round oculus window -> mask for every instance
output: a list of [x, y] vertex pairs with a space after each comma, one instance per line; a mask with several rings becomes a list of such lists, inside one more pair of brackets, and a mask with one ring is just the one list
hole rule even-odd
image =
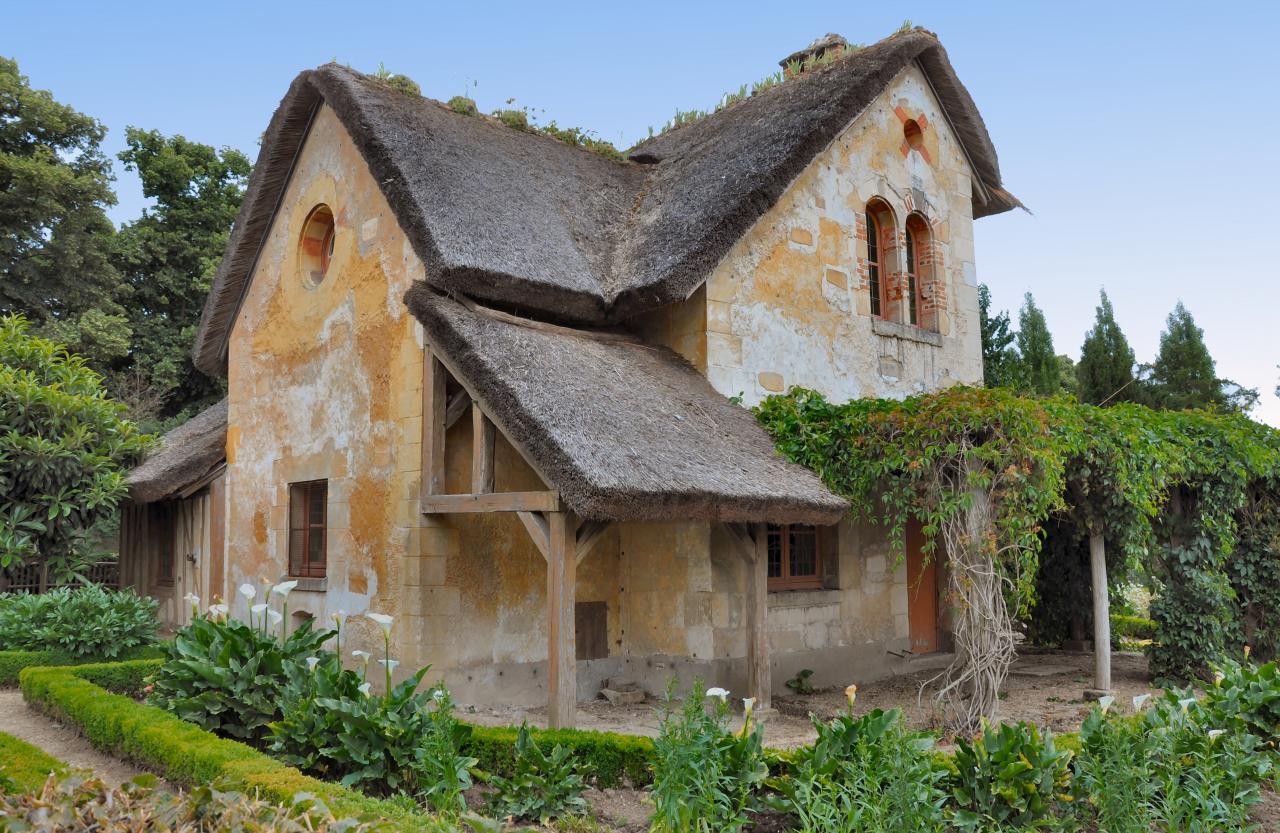
[[312, 286], [317, 286], [323, 281], [333, 255], [335, 234], [335, 225], [333, 213], [328, 206], [321, 204], [312, 210], [304, 223], [299, 245], [299, 267], [304, 280]]

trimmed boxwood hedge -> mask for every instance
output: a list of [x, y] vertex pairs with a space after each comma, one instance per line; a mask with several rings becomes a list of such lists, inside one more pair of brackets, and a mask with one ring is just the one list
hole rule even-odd
[[21, 793], [32, 793], [39, 792], [51, 772], [63, 775], [68, 769], [67, 764], [48, 754], [38, 747], [8, 734], [0, 733], [0, 785], [6, 778], [12, 781]]
[[97, 747], [132, 760], [175, 783], [186, 786], [206, 784], [221, 778], [229, 788], [288, 805], [298, 793], [309, 793], [324, 802], [335, 816], [389, 822], [395, 830], [425, 833], [454, 833], [454, 828], [446, 822], [410, 811], [401, 803], [370, 798], [351, 789], [312, 778], [241, 743], [219, 737], [158, 708], [138, 703], [130, 697], [109, 692], [95, 682], [120, 682], [135, 690], [139, 680], [153, 672], [157, 664], [154, 660], [58, 667], [31, 667], [20, 672], [20, 684], [26, 701], [74, 725]]
[[[0, 688], [8, 688], [17, 686], [19, 672], [28, 667], [41, 667], [97, 664], [105, 662], [100, 658], [86, 658], [55, 650], [40, 651], [0, 650]], [[115, 662], [142, 659], [156, 659], [165, 655], [158, 646], [146, 646], [128, 651], [124, 656], [108, 662]]]

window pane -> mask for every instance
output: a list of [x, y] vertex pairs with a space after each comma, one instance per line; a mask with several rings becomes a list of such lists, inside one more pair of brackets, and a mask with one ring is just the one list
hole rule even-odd
[[326, 497], [327, 490], [324, 484], [313, 484], [308, 488], [309, 504], [309, 524], [314, 525], [324, 525], [325, 521]]
[[866, 219], [868, 258], [868, 276], [870, 307], [871, 314], [875, 316], [881, 315], [880, 273], [878, 252], [880, 231], [878, 225], [872, 215], [868, 212]]
[[323, 530], [317, 529], [311, 531], [308, 543], [307, 563], [311, 566], [323, 566], [325, 559], [325, 534]]
[[790, 554], [790, 577], [813, 577], [817, 575], [817, 541], [816, 530], [812, 527], [792, 527], [789, 534]]
[[288, 547], [289, 559], [289, 573], [293, 575], [299, 575], [301, 572], [303, 559], [304, 533], [302, 530], [291, 530], [289, 533], [289, 543]]
[[782, 578], [782, 530], [778, 527], [770, 524], [767, 535], [767, 578]]
[[289, 523], [290, 529], [300, 529], [306, 525], [306, 496], [307, 488], [305, 484], [295, 484], [289, 486]]

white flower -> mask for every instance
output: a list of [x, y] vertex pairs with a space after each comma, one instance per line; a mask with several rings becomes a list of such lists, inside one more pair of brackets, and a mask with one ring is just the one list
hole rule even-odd
[[198, 606], [200, 602], [200, 597], [192, 593], [188, 593], [183, 597], [185, 601], [194, 606]]
[[1098, 701], [1099, 705], [1104, 712], [1108, 711], [1110, 707], [1114, 704], [1116, 697], [1107, 694], [1106, 696], [1100, 697]]
[[1197, 700], [1193, 697], [1181, 699], [1178, 702], [1181, 708], [1182, 712], [1186, 713], [1191, 705], [1195, 704]]
[[1212, 729], [1214, 730], [1209, 730], [1207, 734], [1210, 740], [1210, 741], [1214, 741], [1220, 736], [1226, 733], [1226, 731], [1221, 729]]
[[441, 689], [436, 689], [432, 694], [432, 698], [438, 703], [443, 702], [446, 696], [445, 692]]
[[281, 596], [286, 596], [297, 587], [299, 581], [293, 580], [274, 585], [271, 589], [271, 594]]
[[259, 603], [254, 605], [250, 607], [251, 612], [255, 614], [260, 614], [268, 608], [268, 604], [264, 603]]
[[856, 684], [850, 684], [844, 691], [851, 709], [853, 707], [856, 700], [857, 692], [858, 688]]
[[371, 686], [372, 685], [370, 682], [366, 682], [358, 686], [358, 691], [366, 697], [370, 696]]
[[223, 603], [219, 603], [210, 606], [208, 612], [211, 617], [218, 618], [225, 618], [229, 613], [229, 606]]
[[373, 621], [382, 627], [385, 633], [389, 634], [394, 620], [392, 616], [378, 613], [367, 613], [366, 616]]
[[331, 616], [340, 628], [347, 617], [347, 612], [344, 610], [339, 610]]
[[378, 662], [388, 669], [386, 670], [393, 672], [398, 666], [400, 664], [399, 661], [387, 659], [383, 659]]
[[352, 656], [363, 661], [366, 665], [367, 664], [372, 655], [368, 652], [363, 650], [352, 650]]
[[247, 599], [252, 600], [256, 597], [257, 591], [254, 585], [249, 583], [245, 583], [239, 586], [239, 593]]
[[1147, 700], [1150, 699], [1151, 694], [1143, 694], [1132, 697], [1133, 706], [1135, 711], [1140, 711]]
[[1225, 678], [1225, 676], [1222, 671], [1216, 671], [1214, 675], [1214, 681], [1216, 685], [1221, 685], [1221, 684]]
[[320, 658], [315, 656], [310, 656], [305, 659], [305, 661], [309, 670], [314, 671], [318, 663], [320, 662]]
[[283, 615], [279, 612], [272, 610], [267, 613], [267, 615], [270, 622], [273, 626], [278, 624], [283, 620]]
[[755, 702], [755, 698], [747, 697], [749, 698], [743, 698], [742, 703], [743, 701], [744, 712], [750, 712], [753, 707]]
[[724, 702], [730, 693], [728, 690], [717, 687], [713, 687], [706, 690], [706, 697], [715, 697], [720, 699]]

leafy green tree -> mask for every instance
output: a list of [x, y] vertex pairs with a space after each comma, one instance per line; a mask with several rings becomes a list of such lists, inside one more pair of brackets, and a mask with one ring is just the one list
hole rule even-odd
[[99, 147], [106, 130], [100, 122], [56, 101], [48, 90], [34, 90], [13, 59], [0, 58], [0, 314], [25, 313], [37, 332], [72, 346], [100, 369], [127, 352], [130, 333], [122, 302], [124, 289], [108, 258], [114, 229], [104, 210], [115, 203], [110, 162]]
[[990, 310], [991, 301], [989, 288], [982, 283], [979, 287], [979, 305], [984, 377], [986, 387], [1012, 387], [1016, 385], [1018, 357], [1013, 345], [1015, 334], [1012, 330], [1009, 313], [1004, 311], [992, 316]]
[[127, 131], [128, 149], [119, 154], [120, 161], [141, 177], [144, 195], [155, 201], [139, 219], [122, 227], [116, 237], [114, 263], [132, 289], [128, 322], [134, 334], [129, 359], [121, 370], [134, 374], [128, 383], [138, 385], [137, 374], [143, 374], [154, 395], [166, 397], [166, 413], [175, 413], [187, 406], [200, 406], [221, 395], [216, 381], [196, 370], [191, 361], [191, 349], [205, 299], [244, 193], [252, 163], [240, 152], [226, 147], [221, 150], [177, 136], [172, 137], [131, 127]]
[[1061, 375], [1060, 366], [1043, 312], [1037, 307], [1031, 293], [1026, 293], [1019, 317], [1019, 330], [1016, 337], [1019, 357], [1019, 389], [1039, 395], [1055, 395], [1061, 392]]
[[1082, 402], [1098, 405], [1134, 400], [1137, 392], [1134, 388], [1135, 355], [1114, 317], [1114, 311], [1106, 292], [1102, 289], [1094, 326], [1087, 332], [1081, 351], [1081, 359], [1075, 370], [1079, 383], [1079, 397]]
[[1152, 407], [1173, 410], [1192, 408], [1221, 408], [1228, 404], [1216, 372], [1216, 364], [1203, 341], [1203, 330], [1197, 326], [1190, 312], [1180, 300], [1168, 317], [1165, 330], [1161, 334], [1159, 350], [1151, 369], [1150, 379], [1147, 385], [1147, 396]]
[[1055, 357], [1059, 370], [1059, 392], [1073, 399], [1079, 399], [1079, 384], [1077, 375], [1076, 364], [1070, 356], [1063, 354], [1059, 354]]
[[28, 333], [28, 322], [20, 316], [0, 316], [0, 496], [0, 567], [16, 564], [47, 564], [54, 576], [70, 576], [89, 557], [88, 538], [94, 525], [111, 515], [126, 491], [124, 470], [139, 462], [151, 440], [123, 417], [124, 406], [109, 399], [101, 386], [101, 377], [63, 347]]

